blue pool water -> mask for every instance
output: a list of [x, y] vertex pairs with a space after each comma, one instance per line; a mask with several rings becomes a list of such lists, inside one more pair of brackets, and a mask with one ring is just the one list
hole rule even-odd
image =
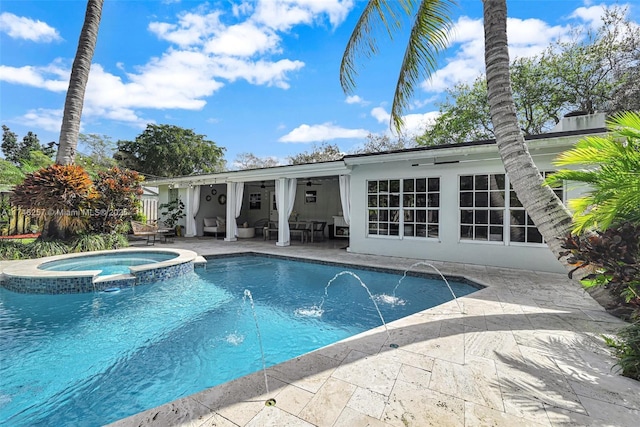
[[128, 267], [155, 263], [175, 258], [177, 255], [172, 253], [150, 252], [135, 252], [130, 253], [117, 253], [101, 255], [89, 255], [70, 258], [44, 263], [38, 269], [53, 271], [71, 271], [102, 270], [99, 276], [114, 274], [127, 274], [131, 272]]
[[[327, 283], [346, 268], [255, 256], [245, 256], [210, 260], [206, 269], [178, 278], [110, 293], [47, 295], [17, 294], [0, 287], [0, 425], [98, 426], [263, 369], [259, 344], [250, 303], [242, 299], [247, 289], [253, 296], [267, 367], [276, 364], [382, 324], [381, 320], [365, 289], [350, 275], [339, 276], [327, 290], [321, 317], [302, 315], [313, 311], [322, 301]], [[389, 322], [450, 300], [451, 294], [442, 280], [407, 276], [396, 291], [401, 304], [378, 303], [385, 321]], [[361, 278], [375, 296], [391, 294], [401, 275], [348, 268]], [[457, 296], [466, 295], [478, 289], [466, 284], [449, 282]]]

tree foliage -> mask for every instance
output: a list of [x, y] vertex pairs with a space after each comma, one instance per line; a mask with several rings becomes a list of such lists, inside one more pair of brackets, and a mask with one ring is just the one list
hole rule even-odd
[[[585, 31], [574, 29], [569, 40], [557, 42], [547, 48], [542, 54], [529, 58], [517, 58], [510, 65], [510, 79], [520, 128], [525, 135], [537, 135], [551, 130], [566, 113], [574, 111], [589, 113], [600, 111], [612, 113], [640, 109], [640, 87], [636, 84], [640, 77], [640, 30], [626, 19], [625, 9], [613, 8], [606, 11], [603, 23], [598, 29]], [[446, 99], [438, 105], [440, 114], [435, 122], [418, 140], [419, 145], [433, 145], [464, 142], [495, 138], [494, 131], [489, 112], [485, 76], [480, 76], [471, 84], [461, 83], [446, 91]]]
[[55, 151], [53, 148], [55, 142], [51, 142], [45, 145], [41, 145], [36, 134], [30, 131], [25, 135], [20, 143], [17, 140], [17, 135], [9, 129], [6, 125], [2, 125], [3, 132], [1, 148], [6, 160], [18, 166], [23, 166], [34, 163], [32, 156], [32, 152], [39, 152], [42, 156], [35, 156], [50, 158]]
[[342, 153], [337, 145], [325, 142], [320, 144], [314, 144], [310, 150], [287, 157], [289, 164], [294, 165], [300, 164], [315, 163], [337, 160], [341, 159], [344, 154]]
[[172, 125], [161, 125], [149, 124], [144, 132], [136, 137], [135, 141], [117, 141], [117, 150], [114, 157], [120, 166], [147, 175], [165, 177], [183, 176], [195, 174], [218, 172], [224, 170], [225, 165], [223, 156], [225, 149], [206, 139], [204, 135], [200, 135], [191, 130]]
[[277, 158], [271, 157], [259, 157], [251, 153], [239, 153], [233, 163], [234, 167], [241, 170], [265, 168], [279, 166], [280, 164]]
[[361, 147], [355, 148], [352, 152], [353, 154], [374, 153], [399, 150], [410, 148], [416, 145], [415, 141], [399, 135], [395, 140], [388, 135], [377, 135], [371, 133], [367, 135], [366, 140]]

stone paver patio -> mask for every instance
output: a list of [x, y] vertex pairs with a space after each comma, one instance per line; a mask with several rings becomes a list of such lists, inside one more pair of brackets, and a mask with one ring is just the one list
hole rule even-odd
[[[454, 301], [390, 323], [389, 334], [381, 327], [267, 369], [269, 393], [266, 392], [263, 373], [259, 372], [118, 421], [112, 426], [401, 426], [604, 426], [640, 426], [640, 383], [616, 374], [610, 354], [601, 335], [611, 335], [625, 323], [606, 313], [586, 292], [564, 275], [470, 265], [433, 262], [445, 274], [464, 276], [488, 287], [458, 300], [463, 308], [462, 314]], [[194, 238], [177, 240], [167, 246], [194, 250], [203, 256], [250, 251], [398, 269], [407, 268], [417, 260], [350, 254], [344, 250], [345, 240], [303, 245], [294, 241], [290, 247], [276, 247], [274, 242], [250, 239], [233, 242]], [[276, 406], [265, 406], [265, 400], [276, 398]], [[390, 342], [398, 344], [400, 348], [390, 348]], [[429, 267], [421, 266], [415, 269], [429, 271]]]

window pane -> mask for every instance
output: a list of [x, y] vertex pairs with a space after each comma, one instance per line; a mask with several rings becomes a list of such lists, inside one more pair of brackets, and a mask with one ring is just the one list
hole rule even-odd
[[390, 198], [390, 207], [399, 207], [400, 205], [400, 197], [397, 195], [391, 195]]
[[511, 190], [510, 193], [510, 206], [513, 207], [522, 207], [522, 205], [513, 190]]
[[388, 221], [389, 219], [389, 211], [387, 210], [380, 210], [379, 213], [379, 220], [382, 221]]
[[527, 225], [534, 226], [536, 225], [534, 223], [528, 214], [526, 215], [527, 221]]
[[394, 193], [398, 193], [400, 190], [400, 181], [398, 180], [391, 180], [390, 183], [390, 192]]
[[475, 177], [475, 185], [474, 189], [477, 190], [484, 190], [488, 189], [488, 177], [485, 175], [478, 175], [476, 176]]
[[404, 236], [412, 237], [415, 236], [415, 230], [414, 225], [404, 225]]
[[461, 213], [461, 218], [460, 220], [462, 224], [473, 224], [473, 211], [471, 210], [462, 210]]
[[428, 213], [428, 223], [433, 224], [439, 224], [439, 210], [429, 210]]
[[398, 223], [400, 218], [399, 217], [399, 210], [390, 210], [390, 221], [393, 223]]
[[391, 224], [389, 232], [389, 235], [398, 236], [399, 236], [399, 225], [397, 224]]
[[377, 221], [378, 219], [378, 211], [376, 210], [369, 210], [369, 221]]
[[372, 195], [368, 196], [368, 207], [376, 207], [378, 206], [378, 202], [377, 197], [376, 195]]
[[426, 207], [427, 205], [427, 199], [425, 194], [417, 194], [416, 197], [416, 206], [419, 207]]
[[493, 190], [504, 190], [505, 188], [505, 175], [503, 174], [492, 174], [491, 176], [490, 174], [491, 188]]
[[379, 192], [388, 192], [388, 181], [379, 181]]
[[510, 233], [511, 241], [516, 242], [525, 242], [525, 227], [512, 227], [514, 226], [510, 227]]
[[422, 178], [420, 179], [416, 179], [416, 192], [425, 192], [426, 190], [426, 179]]
[[511, 210], [511, 223], [515, 225], [524, 225], [525, 223], [525, 212], [521, 210]]
[[460, 230], [460, 238], [463, 239], [473, 239], [473, 230], [472, 226], [465, 225], [461, 225]]
[[409, 209], [405, 209], [404, 212], [404, 221], [407, 222], [414, 222], [414, 211]]
[[468, 176], [460, 176], [460, 190], [473, 190], [473, 176], [472, 176], [466, 175]]
[[460, 195], [460, 207], [473, 207], [473, 193], [471, 192], [461, 192]]
[[413, 192], [414, 190], [414, 180], [412, 179], [404, 179], [403, 182], [403, 191], [406, 192]]
[[475, 213], [475, 223], [478, 224], [488, 224], [488, 211], [484, 210], [476, 210]]
[[493, 191], [491, 192], [490, 193], [490, 203], [492, 207], [505, 207], [504, 192], [500, 191]]
[[387, 195], [380, 195], [379, 198], [379, 206], [382, 207], [388, 207], [389, 205], [389, 196]]
[[475, 195], [475, 207], [488, 207], [488, 194], [485, 192], [476, 192]]
[[378, 230], [377, 223], [370, 223], [369, 226], [369, 234], [377, 234], [378, 232]]
[[412, 194], [408, 194], [410, 195], [405, 194], [403, 200], [403, 206], [406, 207], [414, 207], [415, 205], [415, 196]]
[[493, 210], [490, 213], [490, 223], [496, 225], [502, 225], [503, 223], [503, 219], [504, 215], [503, 211], [499, 211]]
[[527, 241], [531, 243], [542, 243], [543, 241], [542, 235], [540, 233], [537, 228], [533, 227], [531, 227], [527, 229], [528, 234], [527, 237]]
[[439, 226], [437, 225], [429, 225], [428, 228], [428, 232], [427, 236], [433, 238], [437, 238], [439, 235]]
[[501, 227], [490, 227], [490, 241], [503, 241], [503, 228]]
[[420, 222], [425, 223], [427, 220], [427, 211], [425, 210], [416, 210], [415, 213], [416, 222]]
[[[427, 229], [425, 225], [420, 225], [420, 224], [416, 226], [416, 236], [423, 237], [427, 237], [427, 233], [426, 231]], [[431, 237], [433, 236], [428, 236]]]
[[429, 194], [428, 197], [428, 207], [439, 207], [439, 194], [437, 193], [433, 194]]
[[428, 190], [429, 192], [433, 192], [440, 191], [440, 179], [438, 178], [429, 178], [428, 181]]
[[378, 182], [376, 181], [368, 181], [368, 193], [377, 193], [378, 189]]
[[476, 226], [474, 227], [475, 235], [475, 240], [488, 240], [488, 227], [486, 226]]

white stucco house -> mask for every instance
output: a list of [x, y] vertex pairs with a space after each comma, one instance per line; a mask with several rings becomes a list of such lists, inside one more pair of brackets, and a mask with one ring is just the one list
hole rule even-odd
[[[179, 197], [186, 205], [185, 237], [202, 235], [204, 218], [232, 218], [226, 221], [225, 241], [237, 240], [237, 226], [247, 222], [250, 226], [270, 220], [278, 223], [278, 238], [272, 244], [282, 246], [290, 245], [289, 218], [327, 222], [326, 237], [344, 239], [349, 252], [404, 257], [557, 272], [565, 271], [548, 248], [512, 191], [494, 141], [490, 140], [359, 155], [348, 155], [337, 161], [161, 179], [146, 183], [158, 187], [160, 204]], [[587, 135], [605, 134], [604, 115], [565, 117], [552, 132], [527, 138], [530, 153], [539, 169], [544, 173], [555, 170], [551, 160]], [[555, 192], [564, 200], [577, 196], [581, 190], [566, 185]]]

